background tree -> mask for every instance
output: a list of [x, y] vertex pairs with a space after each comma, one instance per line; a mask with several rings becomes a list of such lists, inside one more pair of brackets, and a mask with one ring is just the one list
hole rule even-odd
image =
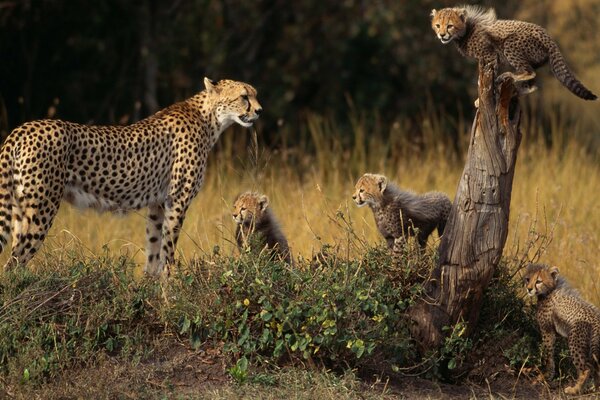
[[[61, 0], [0, 1], [0, 103], [0, 127], [2, 135], [24, 121], [47, 116], [91, 123], [128, 123], [146, 116], [159, 108], [187, 97], [201, 89], [202, 77], [206, 75], [216, 79], [228, 77], [251, 82], [260, 90], [265, 107], [262, 135], [266, 141], [276, 142], [278, 125], [297, 127], [307, 113], [318, 113], [348, 124], [348, 113], [357, 111], [379, 119], [386, 128], [405, 115], [411, 120], [422, 118], [433, 106], [449, 125], [446, 131], [456, 139], [463, 134], [456, 129], [458, 119], [468, 120], [472, 117], [471, 105], [476, 93], [476, 64], [460, 56], [452, 46], [442, 46], [430, 29], [429, 10], [456, 3], [448, 1], [411, 0], [401, 2], [389, 0], [370, 2], [347, 0], [337, 2], [264, 0], [245, 2], [230, 0], [206, 0], [163, 2], [152, 0], [110, 0], [99, 3]], [[593, 18], [599, 7], [598, 0], [571, 0], [563, 2], [510, 1], [506, 2], [484, 2], [495, 7], [501, 18], [519, 17], [545, 25], [558, 40], [567, 58], [586, 84], [598, 92], [600, 60], [594, 56], [598, 41], [592, 40], [600, 22]], [[556, 110], [573, 101], [558, 90], [551, 107]], [[579, 103], [593, 129], [600, 123], [590, 106]], [[544, 123], [551, 123], [551, 111], [546, 118], [539, 107], [531, 107]], [[414, 137], [419, 137], [418, 124], [414, 124]], [[301, 129], [293, 128], [297, 137]]]

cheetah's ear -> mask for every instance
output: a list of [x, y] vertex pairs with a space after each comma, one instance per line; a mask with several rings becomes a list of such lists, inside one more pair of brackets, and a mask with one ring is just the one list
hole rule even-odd
[[204, 80], [204, 84], [207, 92], [210, 93], [217, 92], [218, 94], [218, 89], [216, 88], [217, 82], [205, 77]]
[[262, 195], [259, 199], [259, 206], [261, 210], [262, 211], [264, 212], [267, 208], [269, 204], [269, 200], [267, 196], [266, 195]]
[[552, 278], [556, 280], [556, 279], [559, 274], [559, 270], [557, 266], [552, 266], [550, 269], [550, 273], [552, 277]]
[[436, 9], [432, 9], [430, 16], [433, 18], [436, 15], [437, 11]]
[[386, 176], [380, 175], [378, 178], [378, 185], [381, 193], [383, 193], [385, 190], [387, 186], [388, 180]]
[[463, 23], [464, 22], [466, 21], [467, 12], [466, 9], [459, 9], [457, 13], [458, 13], [459, 17]]

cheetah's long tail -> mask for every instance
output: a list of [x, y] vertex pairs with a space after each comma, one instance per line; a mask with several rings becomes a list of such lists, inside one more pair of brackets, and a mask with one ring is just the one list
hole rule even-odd
[[11, 231], [12, 203], [13, 189], [12, 161], [11, 156], [4, 146], [0, 152], [0, 254], [9, 242]]
[[574, 74], [567, 65], [557, 45], [554, 43], [549, 49], [549, 62], [550, 68], [555, 77], [567, 88], [573, 93], [579, 97], [586, 100], [596, 100], [597, 96], [588, 89], [576, 78]]

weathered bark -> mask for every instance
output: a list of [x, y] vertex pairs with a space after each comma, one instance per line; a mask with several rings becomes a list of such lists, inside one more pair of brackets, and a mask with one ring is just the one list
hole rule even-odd
[[442, 328], [463, 321], [467, 323], [467, 333], [471, 333], [478, 319], [483, 292], [488, 284], [501, 257], [508, 231], [509, 210], [516, 157], [521, 138], [519, 126], [520, 112], [516, 90], [512, 82], [505, 81], [496, 88], [494, 72], [492, 65], [479, 65], [479, 107], [473, 123], [467, 161], [457, 191], [452, 210], [439, 247], [439, 264], [426, 285], [426, 297], [411, 310], [411, 317], [414, 321], [413, 334], [422, 349], [431, 349], [440, 345], [444, 337]]

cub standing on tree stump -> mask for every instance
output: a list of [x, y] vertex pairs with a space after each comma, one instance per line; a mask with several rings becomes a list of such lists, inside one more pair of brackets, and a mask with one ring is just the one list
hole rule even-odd
[[355, 192], [352, 197], [356, 204], [360, 207], [367, 205], [372, 209], [377, 227], [386, 240], [389, 249], [394, 249], [396, 240], [402, 240], [408, 236], [414, 236], [417, 229], [417, 240], [421, 248], [425, 247], [429, 235], [437, 228], [438, 234], [442, 236], [452, 205], [446, 194], [435, 192], [430, 192], [420, 195], [402, 190], [388, 181], [385, 176], [376, 174], [366, 173], [358, 181], [355, 186]]
[[[500, 62], [508, 65], [514, 69], [514, 73], [509, 71], [503, 73], [497, 78], [499, 82], [507, 78], [512, 78], [515, 82], [526, 81], [532, 81], [536, 75], [535, 70], [548, 62], [552, 73], [562, 84], [578, 97], [587, 100], [594, 100], [598, 98], [578, 80], [566, 64], [557, 44], [541, 26], [521, 21], [509, 20], [497, 20], [494, 9], [485, 9], [475, 6], [466, 6], [454, 8], [446, 8], [439, 10], [432, 10], [432, 27], [440, 41], [445, 44], [454, 41], [460, 53], [466, 56], [474, 58], [484, 63], [496, 62], [496, 57], [499, 56]], [[535, 85], [525, 89], [520, 89], [522, 94], [536, 90]]]
[[541, 264], [530, 264], [527, 269], [524, 278], [528, 295], [537, 297], [537, 318], [542, 336], [547, 378], [552, 378], [555, 372], [554, 361], [554, 345], [557, 333], [568, 339], [569, 352], [579, 375], [575, 384], [565, 389], [565, 394], [578, 394], [592, 372], [597, 389], [600, 384], [600, 310], [593, 305], [583, 300], [577, 291], [571, 288], [559, 274], [557, 267], [551, 267]]
[[238, 247], [241, 249], [245, 246], [250, 246], [251, 250], [261, 252], [265, 247], [278, 253], [282, 260], [291, 265], [291, 256], [288, 243], [277, 222], [269, 206], [269, 201], [266, 195], [262, 195], [254, 192], [245, 192], [237, 197], [234, 203], [234, 207], [233, 218], [237, 225], [235, 234]]

